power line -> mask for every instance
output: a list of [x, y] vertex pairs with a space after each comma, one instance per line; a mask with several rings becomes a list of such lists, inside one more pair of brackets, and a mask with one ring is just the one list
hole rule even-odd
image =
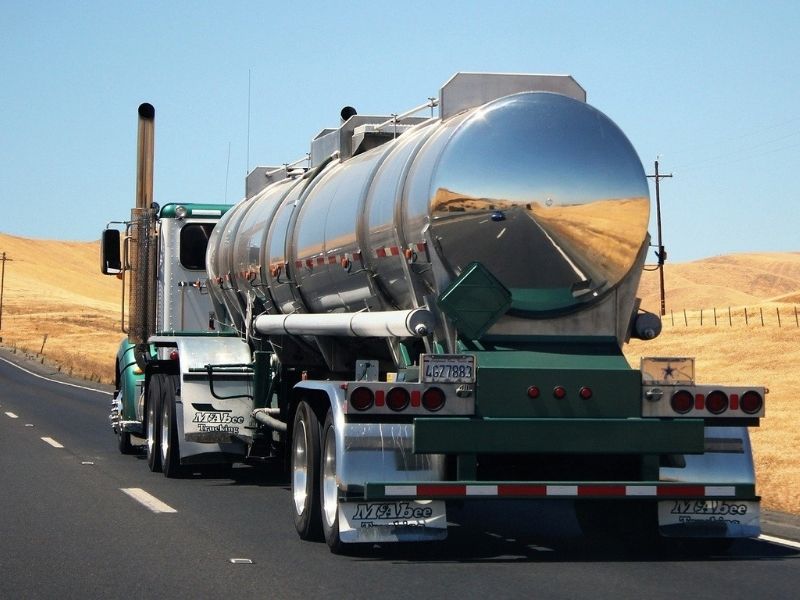
[[744, 140], [758, 136], [773, 136], [772, 130], [781, 129], [784, 131], [793, 131], [786, 136], [796, 135], [798, 132], [796, 124], [800, 120], [800, 116], [795, 116], [772, 124], [753, 127], [749, 130], [741, 130], [736, 134], [718, 137], [713, 140], [694, 140], [684, 147], [682, 153], [684, 154], [692, 150], [701, 150], [709, 148], [715, 148]]

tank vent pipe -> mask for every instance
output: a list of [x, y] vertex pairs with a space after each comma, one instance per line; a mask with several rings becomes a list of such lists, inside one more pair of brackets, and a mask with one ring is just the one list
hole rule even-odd
[[378, 131], [405, 118], [413, 115], [427, 108], [433, 108], [439, 105], [438, 99], [431, 98], [424, 104], [420, 105], [400, 114], [394, 115], [389, 119], [375, 126], [374, 129]]

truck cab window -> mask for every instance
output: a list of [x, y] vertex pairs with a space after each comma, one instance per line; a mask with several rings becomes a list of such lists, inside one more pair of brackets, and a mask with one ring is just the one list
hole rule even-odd
[[205, 258], [208, 241], [214, 226], [214, 223], [197, 223], [195, 224], [188, 224], [182, 228], [180, 235], [180, 262], [183, 267], [189, 270], [205, 270]]

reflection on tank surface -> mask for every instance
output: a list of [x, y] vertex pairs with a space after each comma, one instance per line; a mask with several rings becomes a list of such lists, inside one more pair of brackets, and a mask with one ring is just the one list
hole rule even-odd
[[514, 308], [529, 311], [546, 311], [568, 308], [597, 298], [621, 281], [631, 268], [646, 238], [649, 215], [649, 198], [647, 182], [640, 161], [624, 134], [598, 110], [566, 97], [547, 93], [519, 94], [491, 103], [465, 121], [454, 135], [443, 154], [434, 181], [430, 203], [433, 232], [442, 257], [455, 274], [475, 260], [482, 262], [512, 291]]

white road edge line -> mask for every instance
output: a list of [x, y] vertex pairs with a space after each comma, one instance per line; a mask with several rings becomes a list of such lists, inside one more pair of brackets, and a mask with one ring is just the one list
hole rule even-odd
[[64, 448], [64, 446], [52, 438], [50, 437], [41, 437], [41, 440], [45, 442], [55, 448]]
[[797, 549], [800, 549], [800, 542], [793, 541], [773, 536], [762, 534], [757, 539], [764, 541], [782, 545]]
[[19, 416], [12, 412], [5, 412], [5, 415], [9, 417], [10, 418], [15, 419], [19, 418], [17, 417]]
[[120, 488], [120, 490], [150, 510], [155, 513], [175, 513], [178, 511], [140, 488]]
[[112, 395], [113, 393], [102, 390], [61, 381], [60, 381], [37, 374], [15, 363], [4, 358], [0, 357], [0, 360], [18, 369], [35, 377], [51, 382], [63, 385], [91, 391], [108, 395]]
[[589, 279], [571, 259], [565, 252], [538, 222], [530, 216], [531, 219], [562, 257], [579, 277], [584, 281]]

